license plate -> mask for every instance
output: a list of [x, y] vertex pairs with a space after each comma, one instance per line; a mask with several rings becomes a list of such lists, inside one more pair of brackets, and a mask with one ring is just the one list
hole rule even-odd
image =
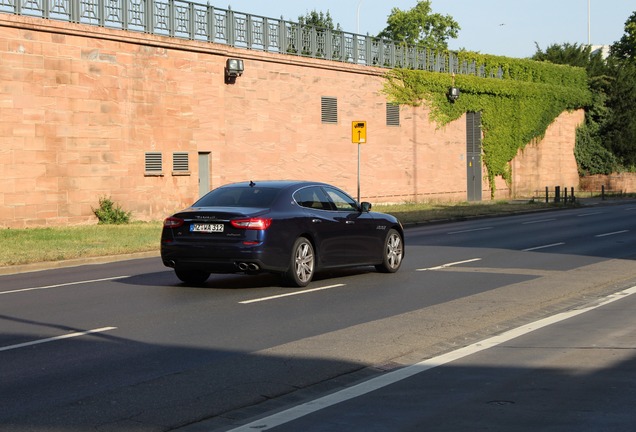
[[193, 232], [218, 233], [224, 231], [224, 224], [208, 224], [196, 223], [190, 225], [190, 231]]

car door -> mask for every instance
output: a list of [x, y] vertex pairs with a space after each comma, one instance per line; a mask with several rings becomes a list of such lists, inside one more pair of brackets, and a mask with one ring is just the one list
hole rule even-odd
[[342, 243], [342, 223], [335, 217], [339, 215], [334, 210], [334, 206], [327, 196], [324, 190], [319, 186], [311, 186], [300, 189], [294, 193], [294, 198], [297, 204], [303, 208], [306, 228], [313, 238], [316, 250], [319, 265], [323, 267], [330, 267], [347, 264], [349, 252]]
[[346, 193], [338, 189], [330, 187], [324, 187], [325, 192], [331, 202], [334, 209], [331, 213], [333, 218], [337, 223], [337, 234], [333, 237], [334, 247], [340, 250], [347, 255], [342, 259], [347, 264], [363, 264], [370, 263], [373, 259], [373, 257], [378, 255], [377, 251], [381, 248], [376, 222], [370, 213], [360, 211], [358, 203]]

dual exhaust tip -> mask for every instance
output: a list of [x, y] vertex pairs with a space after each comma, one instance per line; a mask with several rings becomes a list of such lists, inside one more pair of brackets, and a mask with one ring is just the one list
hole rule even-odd
[[260, 268], [257, 264], [253, 263], [251, 263], [241, 262], [237, 264], [239, 270], [244, 271], [251, 272], [255, 272], [260, 270]]

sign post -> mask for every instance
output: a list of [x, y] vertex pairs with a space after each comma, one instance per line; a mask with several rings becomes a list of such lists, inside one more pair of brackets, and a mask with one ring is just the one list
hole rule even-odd
[[352, 143], [358, 144], [358, 150], [357, 173], [357, 198], [359, 204], [361, 197], [360, 192], [360, 145], [367, 142], [367, 132], [366, 121], [352, 121]]

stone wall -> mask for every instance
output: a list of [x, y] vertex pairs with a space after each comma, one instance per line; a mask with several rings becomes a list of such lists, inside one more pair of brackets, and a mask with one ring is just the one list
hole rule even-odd
[[533, 197], [538, 193], [544, 193], [546, 186], [552, 189], [556, 186], [578, 189], [579, 179], [576, 161], [574, 157], [575, 130], [584, 120], [584, 110], [562, 113], [558, 120], [549, 126], [543, 139], [537, 142], [529, 143], [521, 150], [511, 164], [512, 170], [512, 194], [516, 197]]
[[615, 173], [610, 175], [596, 175], [581, 177], [580, 182], [580, 190], [585, 192], [598, 193], [604, 188], [606, 193], [617, 194], [632, 193], [636, 192], [636, 173]]
[[[21, 227], [97, 223], [92, 211], [102, 196], [108, 196], [139, 220], [159, 220], [199, 198], [198, 153], [209, 153], [209, 183], [212, 188], [232, 181], [268, 179], [311, 179], [332, 183], [356, 195], [358, 172], [358, 145], [351, 143], [351, 121], [366, 120], [368, 143], [359, 146], [361, 198], [376, 203], [430, 200], [467, 200], [465, 117], [441, 128], [430, 121], [426, 108], [400, 107], [400, 126], [386, 126], [386, 99], [382, 93], [384, 70], [349, 64], [232, 48], [227, 46], [0, 13], [0, 203], [0, 227]], [[551, 127], [542, 142], [528, 146], [514, 164], [512, 191], [499, 178], [496, 198], [505, 198], [544, 186], [558, 171], [564, 179], [577, 174], [573, 161], [574, 125], [583, 118], [581, 113], [564, 113]], [[224, 83], [224, 65], [230, 56], [244, 59], [245, 73], [232, 84]], [[321, 122], [321, 96], [335, 97], [338, 104], [338, 124]], [[161, 152], [164, 170], [158, 175], [147, 175], [144, 160], [146, 152]], [[173, 173], [172, 153], [187, 152], [189, 159], [189, 173]], [[489, 185], [483, 181], [483, 199], [490, 199]]]

